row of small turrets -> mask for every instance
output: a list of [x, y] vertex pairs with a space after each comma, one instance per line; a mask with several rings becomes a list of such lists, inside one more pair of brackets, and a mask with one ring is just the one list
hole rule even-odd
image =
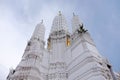
[[[65, 30], [63, 31], [68, 32], [68, 27], [67, 22], [63, 14], [59, 11], [59, 14], [54, 18], [51, 29], [50, 33], [54, 33], [55, 32]], [[75, 15], [73, 12], [72, 25], [72, 33], [75, 33], [73, 32], [78, 31], [80, 33], [84, 33], [88, 30], [85, 30], [83, 24], [79, 19], [78, 15]], [[42, 39], [44, 39], [45, 31], [45, 27], [43, 23], [43, 19], [41, 22], [42, 23], [37, 24], [36, 28], [33, 34], [34, 37], [38, 37]]]
[[[51, 30], [51, 33], [57, 31], [66, 30], [64, 31], [68, 32], [68, 27], [67, 22], [63, 14], [59, 11], [59, 14], [54, 18]], [[73, 12], [72, 25], [72, 33], [76, 32], [75, 31], [79, 29], [79, 32], [83, 33], [81, 32], [85, 32], [88, 31], [83, 28], [83, 24], [79, 19], [78, 15], [75, 15]]]

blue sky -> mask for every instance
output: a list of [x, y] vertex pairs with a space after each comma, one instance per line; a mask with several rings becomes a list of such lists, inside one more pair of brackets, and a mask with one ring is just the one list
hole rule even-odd
[[46, 29], [46, 33], [45, 40], [47, 39], [52, 23], [53, 19], [58, 13], [58, 11], [62, 11], [62, 12], [65, 16], [67, 20], [69, 27], [71, 26], [71, 20], [73, 11], [77, 16], [78, 14], [80, 19], [84, 24], [86, 29], [88, 29], [101, 55], [102, 55], [109, 60], [113, 67], [114, 71], [119, 72], [120, 72], [120, 36], [120, 9], [120, 0], [70, 0], [21, 0], [0, 0], [0, 45], [1, 43], [0, 50], [0, 80], [4, 80], [8, 73], [11, 67], [15, 68], [20, 61], [27, 43], [31, 36], [37, 23], [39, 23], [43, 18]]

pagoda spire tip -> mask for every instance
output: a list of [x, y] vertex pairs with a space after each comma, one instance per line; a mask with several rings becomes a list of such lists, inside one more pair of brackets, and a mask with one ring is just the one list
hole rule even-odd
[[61, 16], [62, 15], [60, 10], [59, 12], [59, 16]]
[[73, 16], [75, 16], [75, 13], [73, 11]]
[[41, 24], [43, 24], [43, 18], [41, 21]]

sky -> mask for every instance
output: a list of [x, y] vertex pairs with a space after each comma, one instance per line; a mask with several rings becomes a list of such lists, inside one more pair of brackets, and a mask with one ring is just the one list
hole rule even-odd
[[0, 80], [5, 80], [10, 68], [15, 68], [19, 63], [24, 52], [26, 45], [30, 38], [31, 37], [36, 25], [41, 22], [42, 18], [43, 19], [46, 29], [45, 40], [47, 39], [51, 28], [53, 19], [57, 15], [60, 10], [65, 17], [66, 17], [69, 28], [71, 27], [71, 20], [73, 15], [73, 11], [77, 16], [78, 14], [79, 18], [91, 35], [95, 43], [97, 48], [101, 55], [108, 59], [113, 68], [114, 71], [119, 72], [120, 72], [120, 4], [120, 0], [0, 0], [0, 50]]

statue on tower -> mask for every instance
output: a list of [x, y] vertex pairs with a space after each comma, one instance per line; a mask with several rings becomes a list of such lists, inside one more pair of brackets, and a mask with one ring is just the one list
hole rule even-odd
[[77, 30], [79, 34], [80, 33], [84, 33], [88, 31], [89, 30], [87, 30], [83, 28], [83, 23], [81, 26], [79, 23], [79, 29]]

